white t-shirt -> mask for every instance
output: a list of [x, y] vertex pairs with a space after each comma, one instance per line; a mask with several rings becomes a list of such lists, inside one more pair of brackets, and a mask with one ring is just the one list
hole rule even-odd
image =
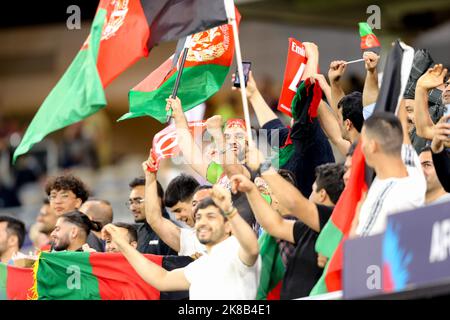
[[385, 229], [388, 215], [416, 208], [424, 205], [426, 188], [426, 182], [417, 153], [411, 145], [402, 145], [402, 157], [407, 169], [408, 177], [402, 178], [395, 178], [381, 179], [375, 178], [368, 192], [367, 197], [361, 207], [358, 226], [357, 225], [356, 233], [361, 236], [368, 236], [377, 234], [383, 232]]
[[202, 244], [201, 244], [196, 235], [195, 229], [185, 228], [180, 228], [181, 233], [180, 234], [180, 250], [178, 253], [179, 256], [190, 256], [196, 253], [200, 253], [205, 254], [207, 253], [206, 247]]
[[191, 300], [256, 300], [257, 290], [259, 283], [261, 267], [261, 257], [259, 256], [255, 264], [250, 267], [246, 266], [240, 259], [238, 255], [240, 246], [238, 240], [233, 236], [230, 237], [212, 248], [209, 254], [204, 255], [184, 268], [184, 273], [186, 278], [190, 284], [189, 294]]

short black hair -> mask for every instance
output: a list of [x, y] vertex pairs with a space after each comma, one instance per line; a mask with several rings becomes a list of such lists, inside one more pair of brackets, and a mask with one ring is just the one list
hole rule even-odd
[[[138, 186], [145, 186], [145, 177], [141, 176], [133, 179], [129, 184], [130, 189], [133, 189]], [[164, 191], [159, 181], [157, 181], [157, 193], [159, 198], [163, 199], [164, 195]]]
[[198, 185], [200, 186], [196, 187], [193, 194], [197, 193], [199, 191], [204, 190], [208, 190], [214, 188], [210, 185]]
[[368, 135], [377, 140], [381, 147], [384, 153], [391, 155], [401, 155], [401, 151], [403, 140], [403, 131], [400, 120], [392, 113], [388, 112], [376, 112], [366, 120], [364, 126]]
[[426, 145], [420, 150], [419, 155], [424, 152], [432, 152], [431, 146], [430, 145]]
[[316, 190], [318, 191], [324, 189], [327, 193], [333, 203], [336, 204], [341, 194], [345, 187], [343, 178], [344, 172], [344, 168], [342, 164], [328, 163], [317, 166], [315, 170], [316, 176]]
[[164, 200], [165, 206], [169, 207], [173, 207], [179, 202], [184, 202], [192, 198], [196, 189], [199, 185], [198, 181], [193, 177], [189, 175], [181, 174], [173, 179], [168, 185], [164, 196]]
[[81, 199], [82, 203], [83, 203], [87, 200], [89, 196], [89, 192], [87, 188], [83, 182], [78, 178], [70, 174], [64, 174], [66, 175], [61, 175], [53, 178], [48, 181], [45, 187], [45, 190], [48, 196], [51, 192], [53, 190], [57, 191], [64, 190], [72, 191], [77, 198]]
[[194, 212], [194, 216], [200, 209], [204, 209], [210, 206], [213, 206], [220, 210], [221, 215], [225, 218], [223, 210], [217, 206], [211, 197], [208, 197], [200, 201], [196, 208]]
[[364, 122], [363, 112], [362, 95], [359, 91], [355, 91], [343, 97], [338, 103], [338, 108], [341, 109], [342, 107], [342, 112], [343, 120], [349, 119], [352, 123], [355, 128], [360, 133]]
[[6, 222], [6, 231], [8, 235], [8, 236], [15, 235], [16, 235], [18, 239], [19, 249], [23, 246], [26, 232], [25, 225], [23, 222], [13, 217], [7, 216], [0, 216], [0, 222]]
[[42, 204], [45, 205], [49, 205], [50, 203], [49, 199], [48, 198], [44, 198], [42, 201]]
[[137, 231], [134, 225], [127, 223], [121, 222], [117, 222], [112, 224], [115, 226], [121, 228], [127, 229], [130, 242], [137, 241], [138, 238]]
[[64, 214], [59, 217], [66, 221], [75, 225], [82, 229], [85, 233], [87, 237], [92, 229], [93, 232], [94, 231], [101, 231], [102, 227], [101, 223], [89, 219], [89, 217], [85, 214], [77, 210], [69, 212], [68, 212]]
[[295, 186], [296, 184], [296, 179], [295, 175], [292, 171], [285, 169], [279, 169], [277, 173], [287, 181], [293, 185]]

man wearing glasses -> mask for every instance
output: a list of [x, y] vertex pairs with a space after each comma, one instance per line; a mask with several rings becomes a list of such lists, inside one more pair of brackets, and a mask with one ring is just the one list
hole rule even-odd
[[[160, 239], [147, 222], [145, 216], [144, 204], [145, 188], [145, 178], [140, 177], [132, 180], [129, 185], [131, 190], [130, 192], [129, 199], [126, 203], [126, 205], [134, 216], [135, 223], [137, 223], [138, 242], [137, 249], [140, 252], [145, 254], [166, 255], [176, 255], [178, 254]], [[161, 204], [162, 216], [168, 219], [170, 219], [169, 215], [162, 204], [162, 200], [164, 192], [160, 184], [158, 182], [158, 200]]]

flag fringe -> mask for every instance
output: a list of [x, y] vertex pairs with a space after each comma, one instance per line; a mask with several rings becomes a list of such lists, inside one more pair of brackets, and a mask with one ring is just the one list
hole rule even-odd
[[29, 292], [30, 292], [27, 297], [27, 300], [38, 300], [39, 297], [37, 285], [37, 276], [39, 265], [40, 258], [41, 256], [41, 252], [39, 252], [38, 257], [38, 258], [34, 264], [33, 269], [33, 285], [30, 289]]

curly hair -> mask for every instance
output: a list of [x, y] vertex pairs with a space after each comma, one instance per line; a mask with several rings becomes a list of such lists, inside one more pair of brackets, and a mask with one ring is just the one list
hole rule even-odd
[[64, 175], [58, 176], [53, 178], [48, 181], [45, 187], [45, 191], [49, 196], [52, 190], [58, 191], [63, 190], [71, 191], [75, 194], [77, 198], [81, 199], [83, 204], [89, 197], [89, 192], [87, 188], [83, 182], [78, 178], [70, 174], [66, 174], [68, 175]]

